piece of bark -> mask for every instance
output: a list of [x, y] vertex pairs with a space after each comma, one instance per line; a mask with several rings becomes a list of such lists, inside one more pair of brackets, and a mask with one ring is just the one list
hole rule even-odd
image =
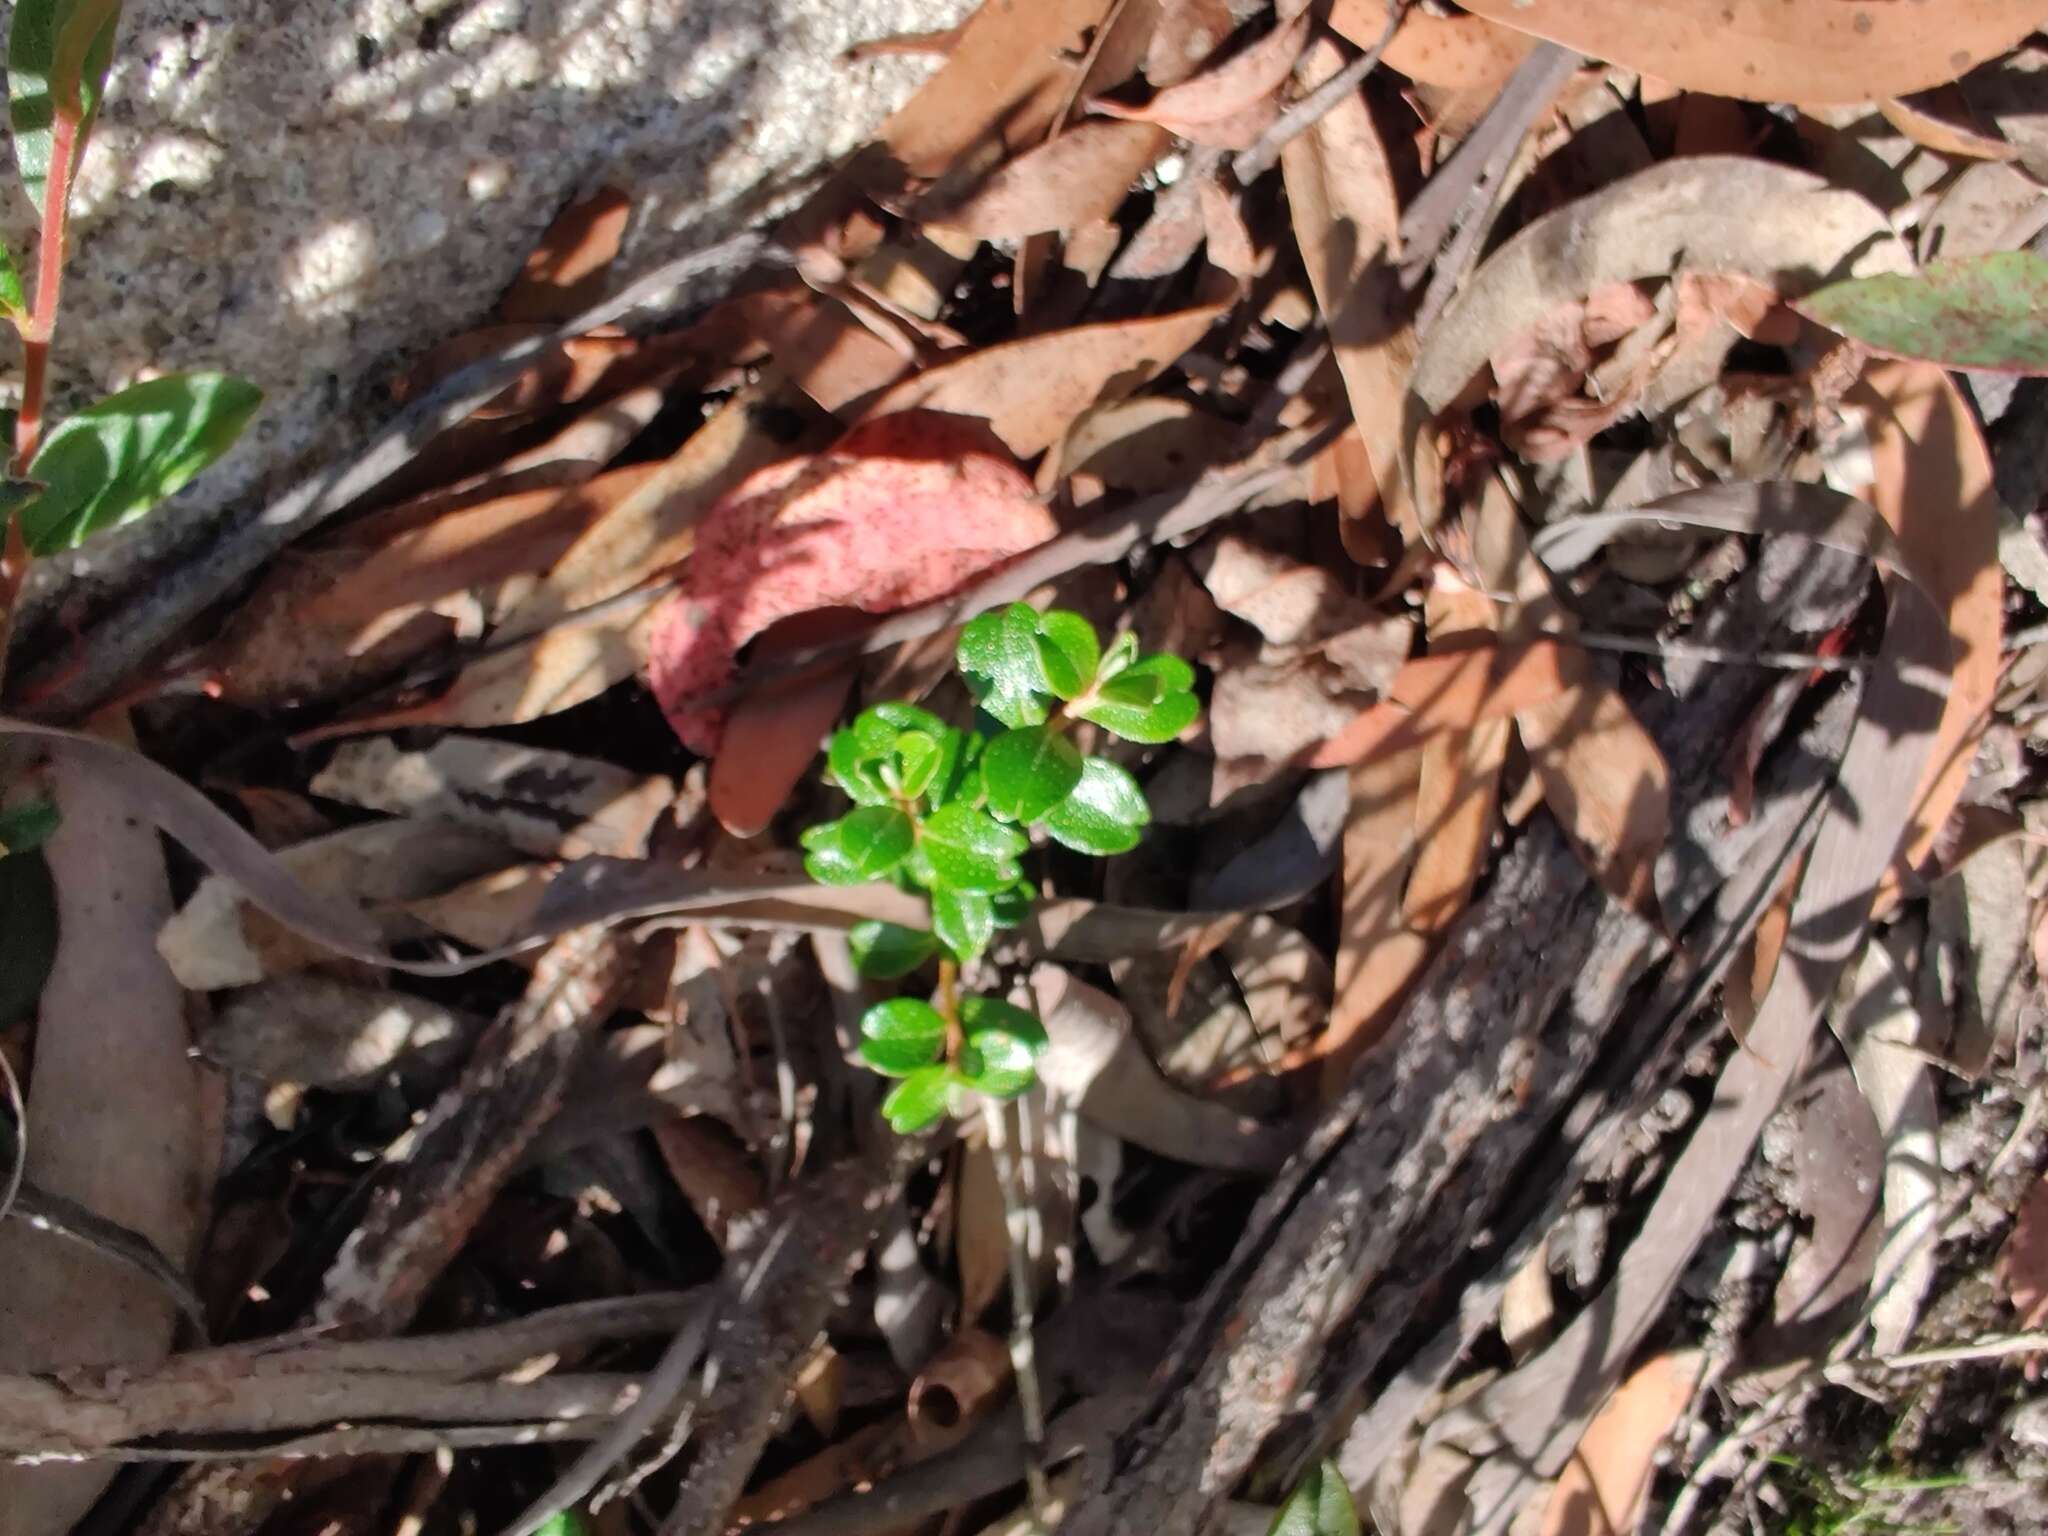
[[458, 1252], [529, 1142], [555, 1112], [575, 1058], [633, 975], [631, 942], [610, 930], [587, 926], [562, 935], [544, 952], [521, 999], [501, 1016], [483, 1038], [462, 1077], [408, 1136], [403, 1153], [386, 1164], [357, 1229], [348, 1237], [324, 1279], [314, 1322], [372, 1336], [403, 1330], [424, 1293]]
[[[1464, 1262], [1526, 1185], [1529, 1164], [1626, 1011], [1632, 985], [1665, 949], [1651, 928], [1607, 902], [1548, 817], [1539, 819], [1502, 859], [1487, 893], [1456, 925], [1389, 1034], [1256, 1208], [1233, 1258], [1213, 1280], [1157, 1378], [1150, 1406], [1089, 1481], [1064, 1531], [1088, 1536], [1133, 1529], [1203, 1530], [1277, 1431], [1328, 1421], [1384, 1360], [1394, 1342], [1445, 1300], [1448, 1268]], [[1645, 722], [1681, 772], [1674, 803], [1690, 812], [1706, 802], [1725, 773], [1722, 751], [1768, 681], [1745, 669], [1724, 669], [1695, 679], [1688, 696], [1643, 707]], [[1701, 632], [1705, 640], [1724, 630], [1750, 645], [1809, 583], [1832, 575], [1846, 608], [1862, 589], [1841, 579], [1844, 567], [1791, 544], [1774, 545]], [[1680, 822], [1659, 888], [1668, 921], [1681, 925], [1708, 900], [1756, 835], [1760, 816], [1740, 832]]]
[[861, 1158], [849, 1160], [797, 1185], [770, 1206], [734, 1246], [718, 1284], [719, 1320], [707, 1351], [706, 1370], [715, 1369], [715, 1386], [696, 1414], [701, 1426], [670, 1513], [660, 1527], [662, 1536], [719, 1536], [793, 1394], [796, 1377], [811, 1354], [852, 1272], [876, 1239], [906, 1176], [930, 1152], [924, 1138], [886, 1138]]

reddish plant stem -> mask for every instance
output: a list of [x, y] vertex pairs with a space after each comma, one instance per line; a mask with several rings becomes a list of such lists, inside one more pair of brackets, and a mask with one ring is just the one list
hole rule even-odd
[[21, 333], [24, 345], [24, 377], [22, 401], [16, 424], [13, 473], [23, 476], [40, 442], [50, 351], [60, 296], [68, 216], [68, 202], [80, 119], [75, 108], [59, 108], [52, 123], [50, 160], [46, 183], [33, 310]]

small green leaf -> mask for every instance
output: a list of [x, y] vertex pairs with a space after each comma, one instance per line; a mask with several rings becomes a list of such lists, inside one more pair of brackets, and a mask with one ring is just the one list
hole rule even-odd
[[935, 808], [959, 800], [978, 803], [981, 793], [979, 758], [985, 740], [979, 735], [949, 727], [940, 736], [941, 759], [926, 792], [929, 803]]
[[1138, 641], [1135, 632], [1127, 630], [1118, 634], [1102, 658], [1096, 673], [1098, 683], [1117, 675], [1130, 666], [1138, 657]]
[[904, 1078], [884, 1100], [881, 1109], [893, 1129], [901, 1135], [922, 1130], [935, 1123], [948, 1112], [959, 1078], [952, 1068], [944, 1065], [933, 1065], [921, 1069]]
[[[119, 18], [119, 5], [108, 0], [20, 0], [15, 7], [8, 47], [8, 103], [16, 160], [26, 190], [39, 215], [49, 217], [44, 205], [58, 101], [76, 89], [82, 112], [71, 163], [76, 169], [99, 106]], [[76, 40], [66, 53], [83, 58], [78, 67], [59, 70], [60, 47], [68, 31]], [[91, 29], [89, 38], [76, 37], [80, 24]], [[75, 73], [75, 82], [56, 78], [61, 73]]]
[[849, 947], [856, 967], [862, 975], [874, 980], [893, 980], [909, 974], [938, 952], [939, 941], [931, 932], [913, 929], [893, 923], [869, 920], [854, 924], [848, 935]]
[[960, 1000], [959, 1011], [967, 1042], [961, 1057], [961, 1074], [967, 1085], [993, 1097], [1008, 1098], [1025, 1091], [1035, 1079], [1035, 1062], [1049, 1043], [1042, 1023], [1032, 1013], [1000, 1000], [970, 994]]
[[913, 799], [923, 794], [941, 765], [943, 756], [941, 745], [936, 737], [921, 731], [907, 730], [898, 737], [893, 756], [881, 765], [881, 776], [895, 794], [905, 799]]
[[2048, 374], [2048, 259], [2023, 249], [1932, 261], [1917, 273], [1879, 275], [1827, 284], [1793, 303], [1793, 307], [1814, 320], [1879, 352], [1961, 368], [1978, 368], [2025, 374]]
[[[937, 744], [949, 729], [936, 716], [914, 705], [891, 700], [862, 711], [851, 724], [834, 733], [827, 744], [827, 758], [832, 780], [861, 804], [889, 804], [897, 797], [891, 781], [901, 782], [906, 768], [901, 758], [906, 736], [915, 735]], [[912, 744], [909, 751], [918, 758], [926, 749]]]
[[909, 817], [892, 806], [861, 806], [842, 819], [806, 830], [800, 840], [806, 851], [805, 868], [812, 878], [824, 884], [856, 884], [880, 878], [902, 863], [914, 848], [914, 831]]
[[10, 1025], [33, 1011], [52, 967], [58, 936], [58, 922], [53, 881], [44, 855], [39, 850], [0, 857], [0, 1026]]
[[1063, 610], [1052, 610], [1039, 617], [1037, 627], [1040, 664], [1050, 690], [1062, 700], [1072, 700], [1094, 680], [1100, 659], [1100, 646], [1092, 625], [1079, 614]]
[[[29, 852], [40, 846], [58, 828], [60, 816], [54, 803], [46, 801], [27, 801], [0, 812], [0, 856]], [[0, 915], [0, 923], [5, 921], [4, 915]]]
[[1029, 844], [1025, 834], [960, 801], [931, 813], [920, 825], [916, 854], [911, 863], [911, 874], [930, 890], [942, 886], [993, 892], [1016, 882], [1022, 873], [1016, 861]]
[[1199, 716], [1200, 704], [1191, 691], [1194, 681], [1193, 669], [1179, 657], [1163, 653], [1143, 657], [1099, 684], [1095, 696], [1074, 705], [1074, 712], [1126, 739], [1151, 745], [1171, 741]]
[[987, 947], [995, 928], [992, 898], [988, 893], [941, 885], [930, 893], [933, 928], [937, 936], [963, 964], [979, 956]]
[[12, 253], [4, 244], [0, 244], [0, 311], [17, 320], [26, 319], [29, 312], [28, 301]]
[[1027, 824], [1036, 821], [1065, 798], [1082, 777], [1081, 751], [1059, 731], [1042, 726], [1008, 731], [991, 741], [982, 754], [983, 781], [990, 811], [1006, 820]]
[[873, 1005], [860, 1019], [860, 1053], [868, 1065], [884, 1075], [903, 1078], [940, 1059], [944, 1051], [945, 1027], [942, 1017], [927, 1003], [911, 998], [895, 998]]
[[42, 555], [76, 547], [94, 533], [132, 521], [181, 488], [232, 445], [260, 404], [262, 392], [244, 380], [217, 373], [170, 374], [128, 388], [69, 417], [46, 436], [29, 469], [29, 477], [46, 488], [22, 513], [23, 530], [33, 554]]
[[1041, 724], [1048, 715], [1042, 695], [1050, 690], [1038, 647], [1038, 613], [1022, 602], [973, 619], [963, 628], [957, 651], [957, 665], [979, 705], [1003, 724], [1012, 728]]
[[864, 805], [889, 805], [893, 798], [879, 771], [884, 757], [865, 755], [855, 728], [847, 727], [834, 732], [827, 742], [827, 766], [831, 780], [857, 803]]
[[1139, 784], [1126, 770], [1099, 757], [1086, 758], [1080, 780], [1068, 797], [1046, 816], [1046, 830], [1053, 839], [1078, 852], [1100, 857], [1128, 852], [1140, 842], [1142, 830], [1150, 821], [1149, 807]]
[[535, 1536], [588, 1536], [592, 1529], [590, 1519], [578, 1510], [566, 1510], [553, 1515], [537, 1529]]
[[1027, 919], [1038, 893], [1027, 877], [992, 894], [992, 912], [996, 926], [1005, 929], [1017, 927]]
[[1350, 1491], [1333, 1462], [1326, 1460], [1311, 1470], [1281, 1508], [1267, 1536], [1360, 1536], [1360, 1524]]

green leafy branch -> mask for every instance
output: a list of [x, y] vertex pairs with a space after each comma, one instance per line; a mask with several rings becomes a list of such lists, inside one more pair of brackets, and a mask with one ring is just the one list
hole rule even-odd
[[894, 701], [870, 707], [827, 743], [828, 775], [856, 803], [848, 814], [803, 833], [807, 871], [819, 882], [848, 885], [886, 878], [927, 898], [933, 919], [929, 932], [883, 922], [862, 922], [851, 934], [855, 964], [871, 979], [901, 979], [937, 956], [940, 976], [932, 1002], [901, 997], [873, 1006], [861, 1019], [861, 1055], [874, 1070], [900, 1080], [882, 1109], [898, 1131], [918, 1130], [963, 1107], [973, 1095], [1010, 1099], [1030, 1086], [1047, 1037], [1035, 1016], [1004, 1001], [956, 993], [959, 968], [983, 955], [997, 930], [1022, 923], [1037, 893], [1021, 864], [1035, 829], [1076, 852], [1103, 857], [1134, 849], [1151, 817], [1142, 790], [1125, 768], [1082, 752], [1070, 735], [1085, 720], [1129, 741], [1157, 744], [1172, 740], [1199, 715], [1192, 667], [1172, 654], [1139, 656], [1135, 636], [1125, 633], [1105, 651], [1089, 621], [1074, 612], [1039, 612], [1021, 602], [971, 621], [958, 642], [957, 663], [982, 712], [1001, 730], [961, 730], [914, 705]]
[[[8, 109], [17, 166], [40, 221], [32, 298], [10, 253], [0, 246], [0, 312], [19, 332], [23, 345], [22, 401], [12, 420], [12, 455], [0, 502], [6, 521], [4, 552], [0, 552], [0, 620], [9, 620], [30, 559], [74, 547], [93, 534], [140, 517], [220, 456], [238, 438], [261, 402], [260, 390], [245, 380], [210, 372], [165, 374], [118, 392], [49, 429], [45, 420], [51, 357], [68, 246], [70, 199], [77, 169], [101, 103], [120, 16], [120, 0], [21, 0], [15, 8], [8, 46]], [[0, 660], [4, 660], [6, 625], [0, 621]]]

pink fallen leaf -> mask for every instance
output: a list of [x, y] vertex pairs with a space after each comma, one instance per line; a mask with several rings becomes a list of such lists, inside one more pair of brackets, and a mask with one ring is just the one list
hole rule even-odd
[[980, 422], [916, 409], [878, 418], [858, 426], [824, 453], [769, 467], [748, 478], [705, 516], [681, 584], [655, 619], [648, 680], [678, 736], [696, 752], [714, 754], [723, 735], [724, 711], [700, 701], [731, 679], [738, 649], [779, 619], [836, 606], [885, 613], [942, 595], [1057, 532], [1053, 520], [1012, 458]]

